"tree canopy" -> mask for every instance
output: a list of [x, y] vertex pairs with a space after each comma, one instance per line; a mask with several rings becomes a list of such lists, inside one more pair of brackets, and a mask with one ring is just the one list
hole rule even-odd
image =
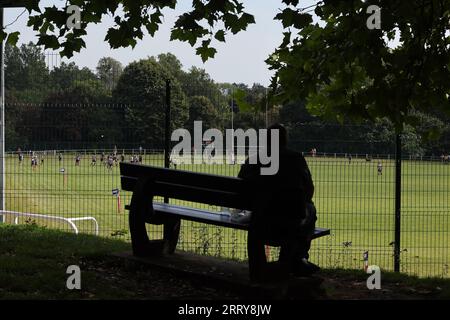
[[97, 74], [100, 80], [104, 83], [106, 87], [112, 89], [115, 85], [120, 76], [123, 71], [123, 67], [120, 62], [110, 57], [104, 57], [99, 60], [96, 68]]
[[[129, 64], [124, 70], [113, 93], [114, 102], [129, 105], [125, 119], [130, 128], [134, 128], [133, 139], [140, 143], [159, 147], [163, 146], [164, 128], [165, 103], [166, 91], [166, 81], [170, 76], [169, 71], [156, 62], [154, 58], [150, 58]], [[188, 117], [188, 108], [185, 102], [185, 97], [177, 80], [173, 79], [171, 85], [171, 92], [172, 124], [174, 128], [183, 127]]]
[[[317, 1], [315, 5], [306, 8], [301, 0], [281, 0], [285, 8], [274, 15], [285, 27], [284, 40], [267, 61], [274, 73], [273, 85], [278, 101], [306, 100], [308, 111], [325, 118], [332, 118], [342, 122], [346, 119], [360, 120], [387, 117], [400, 132], [406, 123], [414, 124], [414, 111], [427, 111], [431, 109], [449, 110], [450, 64], [450, 2], [441, 0], [413, 0], [409, 1], [375, 0], [329, 0]], [[114, 24], [107, 32], [105, 39], [113, 48], [135, 46], [138, 40], [143, 38], [145, 29], [152, 37], [163, 22], [163, 9], [175, 9], [179, 1], [174, 0], [168, 1], [143, 0], [137, 1], [113, 0], [68, 0], [66, 5], [77, 5], [82, 11], [82, 21], [80, 29], [67, 28], [66, 22], [70, 16], [64, 8], [50, 7], [39, 9], [39, 0], [25, 0], [26, 8], [31, 14], [28, 23], [38, 34], [40, 44], [52, 49], [61, 49], [62, 55], [68, 57], [85, 46], [84, 37], [88, 25], [101, 22], [103, 15], [109, 14], [114, 17]], [[256, 20], [246, 11], [241, 0], [192, 0], [192, 8], [179, 16], [172, 29], [171, 39], [188, 42], [204, 60], [214, 57], [216, 50], [213, 46], [213, 41], [225, 42], [227, 33], [235, 34], [244, 30]], [[367, 28], [367, 21], [370, 17], [367, 10], [370, 5], [377, 5], [381, 13], [381, 29], [372, 29]], [[16, 43], [19, 33], [7, 34], [4, 29], [0, 34], [0, 38], [8, 38], [9, 43]], [[313, 21], [313, 10], [320, 21]]]
[[49, 80], [49, 72], [46, 65], [45, 56], [41, 50], [32, 44], [24, 44], [19, 47], [11, 46], [6, 46], [5, 51], [5, 87], [7, 91], [13, 91], [15, 95], [23, 101], [30, 102], [37, 102], [41, 100], [45, 92], [45, 88]]
[[[276, 74], [272, 82], [277, 88], [278, 98], [283, 101], [298, 99], [305, 99], [310, 112], [325, 118], [337, 119], [341, 122], [348, 118], [359, 120], [387, 117], [393, 122], [398, 132], [402, 131], [404, 123], [417, 123], [415, 117], [416, 111], [428, 112], [435, 109], [450, 111], [450, 2], [437, 0], [429, 1], [364, 1], [360, 0], [344, 1], [322, 1], [314, 9], [321, 23], [314, 22], [311, 15], [295, 8], [299, 1], [285, 0], [289, 7], [276, 16], [286, 29], [284, 41], [274, 54], [267, 61]], [[380, 29], [368, 29], [367, 22], [369, 15], [365, 12], [370, 4], [379, 5], [381, 24]]]
[[[6, 126], [8, 150], [17, 150], [17, 147], [40, 148], [52, 146], [56, 148], [100, 148], [104, 145], [126, 147], [148, 146], [154, 148], [159, 146], [161, 130], [151, 124], [142, 131], [137, 123], [149, 124], [145, 119], [158, 119], [157, 126], [163, 126], [164, 113], [165, 81], [168, 77], [173, 80], [174, 92], [181, 88], [182, 94], [176, 97], [176, 105], [182, 106], [183, 117], [175, 124], [190, 130], [194, 120], [202, 120], [205, 128], [219, 128], [223, 130], [230, 128], [262, 128], [275, 121], [284, 122], [290, 133], [290, 146], [298, 150], [305, 151], [316, 148], [323, 152], [384, 154], [392, 151], [395, 134], [393, 122], [386, 118], [380, 118], [371, 123], [368, 119], [360, 124], [340, 124], [335, 120], [325, 120], [309, 115], [305, 99], [273, 106], [266, 99], [267, 88], [257, 84], [250, 86], [240, 83], [216, 83], [205, 70], [193, 67], [185, 70], [176, 56], [168, 53], [147, 59], [153, 67], [144, 69], [143, 74], [150, 78], [159, 73], [161, 80], [161, 90], [145, 92], [145, 86], [153, 86], [149, 81], [135, 81], [128, 74], [126, 80], [120, 81], [124, 90], [119, 94], [114, 90], [121, 77], [115, 80], [114, 69], [121, 64], [108, 56], [99, 60], [97, 71], [80, 67], [73, 62], [61, 63], [53, 61], [48, 65], [44, 63], [55, 58], [54, 53], [44, 53], [40, 47], [30, 43], [16, 48], [8, 45], [6, 49]], [[449, 151], [450, 117], [437, 110], [427, 113], [414, 111], [415, 126], [405, 125], [402, 139], [405, 152], [415, 156], [442, 154]], [[147, 102], [153, 99], [138, 99], [135, 95], [136, 91], [143, 92], [137, 95], [151, 97], [156, 94], [158, 101], [162, 101], [159, 108]], [[443, 132], [437, 140], [435, 131]], [[129, 91], [125, 85], [135, 86]]]
[[[73, 13], [65, 7], [47, 6], [42, 11], [39, 5], [39, 0], [24, 0], [25, 7], [31, 15], [27, 24], [38, 33], [39, 44], [43, 44], [46, 48], [61, 49], [64, 56], [70, 57], [86, 45], [82, 37], [87, 34], [86, 30], [88, 25], [100, 23], [104, 15], [110, 15], [114, 17], [114, 25], [108, 29], [105, 39], [113, 48], [135, 46], [138, 40], [143, 38], [145, 30], [153, 37], [163, 22], [163, 9], [174, 9], [179, 1], [175, 0], [164, 1], [146, 0], [133, 1], [121, 0], [66, 0], [66, 6], [76, 5], [82, 13], [82, 19], [80, 28], [71, 28], [67, 26], [67, 22]], [[193, 46], [197, 46], [197, 52], [205, 61], [215, 55], [216, 51], [211, 45], [212, 40], [225, 41], [227, 33], [235, 34], [245, 29], [250, 23], [254, 23], [254, 17], [244, 11], [244, 7], [240, 1], [234, 0], [215, 0], [209, 1], [193, 0], [191, 10], [180, 15], [172, 29], [171, 39], [188, 42]], [[0, 33], [0, 40], [7, 38], [8, 42], [12, 44], [16, 43], [19, 36], [18, 32], [7, 34], [3, 29]]]

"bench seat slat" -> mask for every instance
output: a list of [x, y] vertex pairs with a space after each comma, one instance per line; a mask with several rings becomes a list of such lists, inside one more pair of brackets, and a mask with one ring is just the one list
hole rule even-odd
[[[249, 230], [249, 223], [243, 223], [232, 220], [230, 215], [224, 213], [202, 209], [197, 209], [189, 207], [153, 202], [153, 207], [156, 215], [178, 216], [182, 219], [197, 222], [211, 224], [224, 227], [228, 227], [243, 230]], [[313, 239], [328, 235], [329, 235], [331, 230], [323, 228], [315, 228], [315, 232], [313, 236]]]
[[[136, 183], [138, 178], [145, 176], [151, 177], [152, 179], [170, 183], [177, 183], [181, 185], [185, 185], [215, 189], [218, 189], [226, 191], [235, 192], [243, 189], [245, 182], [241, 179], [234, 177], [221, 176], [203, 173], [192, 172], [188, 171], [170, 169], [145, 165], [125, 163], [120, 163], [120, 170], [122, 178], [126, 177], [129, 178], [136, 178]], [[126, 184], [121, 187], [125, 190], [133, 191], [134, 187], [133, 181], [129, 180]]]
[[240, 223], [232, 220], [230, 215], [222, 212], [206, 210], [204, 209], [198, 209], [187, 207], [154, 202], [153, 207], [156, 215], [162, 215], [166, 214], [170, 216], [177, 216], [183, 219], [202, 223], [206, 223], [224, 227], [228, 227], [243, 230], [248, 230], [249, 225], [244, 223]]
[[325, 236], [330, 235], [330, 229], [322, 228], [320, 228], [316, 227], [315, 230], [314, 234], [312, 238], [312, 239], [316, 239]]
[[[159, 196], [194, 202], [203, 203], [211, 205], [224, 206], [245, 209], [249, 209], [251, 206], [250, 201], [242, 196], [242, 194], [235, 191], [220, 190], [196, 186], [191, 186], [175, 183], [171, 183], [164, 181], [154, 180], [154, 190], [152, 190], [154, 196]], [[132, 191], [138, 179], [122, 176], [122, 189]]]

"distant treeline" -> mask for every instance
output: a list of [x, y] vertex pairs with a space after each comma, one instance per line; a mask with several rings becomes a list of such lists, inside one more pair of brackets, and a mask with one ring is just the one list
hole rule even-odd
[[[43, 51], [37, 46], [31, 43], [17, 47], [7, 46], [5, 59], [6, 111], [6, 148], [10, 151], [18, 150], [71, 149], [132, 148], [163, 149], [164, 119], [166, 95], [166, 80], [171, 79], [172, 130], [179, 128], [192, 129], [194, 120], [202, 120], [204, 129], [213, 128], [224, 130], [228, 128], [264, 128], [267, 123], [280, 122], [288, 126], [291, 146], [299, 151], [308, 151], [313, 148], [326, 153], [393, 154], [395, 137], [392, 124], [383, 118], [374, 123], [344, 124], [332, 123], [309, 114], [303, 101], [292, 102], [281, 105], [272, 103], [271, 90], [259, 84], [247, 85], [240, 83], [216, 83], [205, 70], [195, 67], [185, 70], [177, 57], [169, 53], [133, 62], [125, 67], [115, 59], [108, 57], [100, 59], [95, 70], [80, 67], [73, 63], [59, 62], [59, 57]], [[405, 153], [417, 156], [450, 153], [450, 142], [449, 117], [441, 114], [416, 114], [417, 126], [405, 128], [403, 139]]]

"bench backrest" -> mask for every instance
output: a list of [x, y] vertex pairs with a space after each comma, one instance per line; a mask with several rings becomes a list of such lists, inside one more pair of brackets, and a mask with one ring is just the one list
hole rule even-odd
[[238, 178], [221, 176], [170, 169], [145, 165], [126, 163], [120, 163], [121, 179], [122, 190], [133, 191], [139, 179], [144, 177], [149, 178], [152, 182], [152, 195], [158, 196], [225, 207], [244, 209], [251, 209], [251, 200], [246, 195], [247, 183], [243, 180]]

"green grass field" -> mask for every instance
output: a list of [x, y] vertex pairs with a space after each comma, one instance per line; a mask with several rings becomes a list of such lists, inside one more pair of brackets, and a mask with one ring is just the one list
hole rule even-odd
[[[363, 268], [362, 254], [369, 250], [369, 264], [379, 265], [382, 269], [393, 270], [395, 163], [391, 160], [382, 160], [383, 174], [377, 175], [377, 161], [367, 162], [363, 159], [348, 160], [336, 158], [307, 158], [316, 187], [315, 200], [318, 211], [318, 226], [332, 228], [332, 235], [315, 241], [312, 250], [312, 260], [327, 268]], [[130, 193], [121, 191], [121, 211], [117, 211], [117, 198], [112, 195], [112, 190], [120, 187], [119, 167], [115, 167], [111, 170], [100, 164], [91, 167], [89, 155], [84, 155], [80, 166], [75, 166], [74, 155], [65, 154], [61, 164], [54, 155], [45, 157], [44, 163], [32, 170], [28, 156], [20, 166], [16, 156], [8, 157], [6, 163], [6, 206], [8, 210], [71, 217], [94, 216], [100, 224], [100, 235], [129, 241], [127, 214], [123, 207], [130, 201]], [[450, 210], [450, 166], [437, 162], [404, 161], [402, 176], [402, 271], [421, 276], [449, 276]], [[246, 233], [237, 231], [186, 222], [182, 227], [179, 249], [236, 259], [246, 259]], [[240, 165], [178, 165], [181, 169], [225, 175], [236, 176]], [[163, 162], [162, 155], [145, 155], [143, 163], [162, 166]], [[94, 227], [91, 222], [78, 222], [79, 229], [85, 233], [93, 233]], [[34, 219], [36, 223], [69, 230], [67, 225]], [[158, 237], [161, 231], [158, 227], [148, 227], [152, 237]], [[65, 169], [66, 176], [60, 172], [61, 167]], [[272, 255], [276, 257], [276, 250], [272, 250]]]

